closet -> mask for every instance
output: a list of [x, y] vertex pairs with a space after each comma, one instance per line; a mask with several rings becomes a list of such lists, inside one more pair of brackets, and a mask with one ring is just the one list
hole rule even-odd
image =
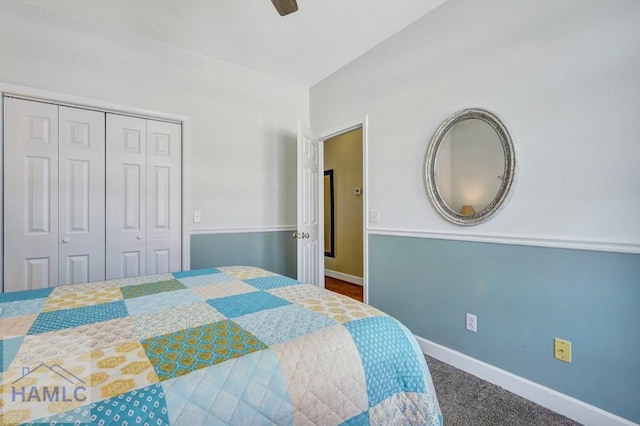
[[3, 173], [4, 221], [4, 292], [169, 272], [181, 269], [181, 124], [16, 98], [4, 97], [4, 162]]
[[106, 216], [107, 220], [106, 253], [106, 278], [110, 279], [168, 272], [181, 270], [181, 128], [179, 124], [156, 121], [121, 115], [107, 114], [106, 173]]

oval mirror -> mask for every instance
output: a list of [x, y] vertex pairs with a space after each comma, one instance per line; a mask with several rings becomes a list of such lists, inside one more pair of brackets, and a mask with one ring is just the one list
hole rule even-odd
[[426, 160], [425, 173], [427, 188], [430, 198], [436, 209], [445, 219], [460, 225], [474, 225], [484, 222], [502, 208], [512, 188], [515, 177], [516, 158], [512, 138], [505, 124], [494, 114], [486, 110], [474, 108], [460, 111], [447, 118], [436, 131], [429, 145]]

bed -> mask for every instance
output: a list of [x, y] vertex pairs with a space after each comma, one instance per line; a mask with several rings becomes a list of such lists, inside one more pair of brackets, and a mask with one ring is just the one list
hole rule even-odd
[[341, 295], [255, 267], [232, 266], [1, 294], [0, 330], [2, 362], [2, 400], [0, 404], [0, 423], [75, 423], [147, 425], [181, 424], [193, 425], [322, 424], [413, 424], [442, 425], [442, 417], [425, 360], [415, 339], [405, 326], [379, 310]]

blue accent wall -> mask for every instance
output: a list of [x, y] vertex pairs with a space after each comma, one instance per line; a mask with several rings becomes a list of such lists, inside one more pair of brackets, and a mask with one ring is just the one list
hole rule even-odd
[[239, 265], [256, 266], [293, 278], [297, 276], [296, 240], [291, 237], [292, 230], [271, 232], [226, 233], [222, 234], [197, 234], [191, 236], [191, 269], [197, 269], [211, 267]]
[[[399, 319], [415, 334], [640, 424], [640, 255], [433, 239], [371, 235], [369, 249], [369, 302]], [[572, 364], [553, 359], [553, 337], [559, 337], [572, 342]], [[465, 313], [477, 314], [479, 332], [473, 333], [465, 329]]]

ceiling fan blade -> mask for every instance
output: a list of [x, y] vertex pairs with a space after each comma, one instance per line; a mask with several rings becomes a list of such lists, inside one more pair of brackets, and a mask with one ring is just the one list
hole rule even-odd
[[281, 16], [284, 16], [297, 11], [298, 7], [296, 0], [271, 0], [276, 9]]

